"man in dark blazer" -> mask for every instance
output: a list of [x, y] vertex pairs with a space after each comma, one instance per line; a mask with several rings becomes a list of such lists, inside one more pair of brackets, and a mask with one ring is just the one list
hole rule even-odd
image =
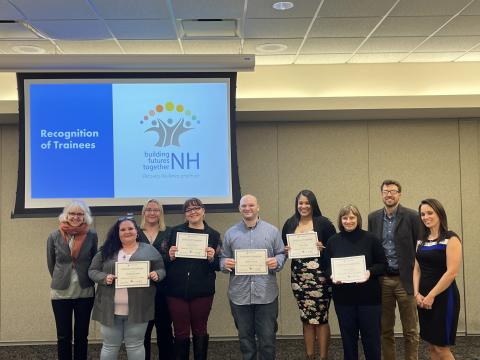
[[381, 277], [382, 293], [382, 351], [384, 360], [395, 360], [395, 342], [394, 333], [396, 304], [398, 303], [405, 344], [405, 360], [417, 360], [419, 340], [418, 331], [418, 318], [416, 304], [413, 292], [412, 280], [416, 248], [416, 243], [420, 238], [420, 221], [417, 211], [400, 206], [401, 188], [400, 182], [393, 180], [385, 180], [381, 186], [381, 191], [384, 208], [380, 209], [369, 214], [368, 221], [368, 229], [381, 239], [387, 260], [386, 275]]

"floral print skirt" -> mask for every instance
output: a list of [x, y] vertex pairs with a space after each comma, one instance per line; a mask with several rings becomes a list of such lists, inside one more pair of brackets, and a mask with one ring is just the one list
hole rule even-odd
[[328, 323], [328, 315], [330, 303], [332, 295], [332, 288], [320, 267], [319, 258], [310, 258], [306, 259], [292, 259], [291, 280], [292, 289], [298, 305], [302, 322], [314, 325]]

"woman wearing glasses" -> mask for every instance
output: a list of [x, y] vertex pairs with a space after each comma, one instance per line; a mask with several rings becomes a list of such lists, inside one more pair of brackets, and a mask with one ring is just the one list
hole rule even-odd
[[104, 244], [99, 252], [95, 255], [89, 270], [89, 276], [97, 285], [97, 292], [94, 305], [92, 319], [99, 321], [101, 325], [100, 329], [103, 336], [103, 345], [99, 359], [106, 360], [117, 359], [120, 346], [124, 341], [127, 352], [128, 360], [141, 360], [145, 359], [144, 337], [149, 320], [154, 319], [154, 308], [155, 286], [151, 281], [148, 287], [136, 287], [116, 288], [115, 283], [117, 278], [115, 268], [117, 262], [122, 263], [138, 261], [149, 261], [149, 267], [148, 278], [155, 282], [161, 281], [166, 276], [162, 258], [158, 251], [151, 245], [138, 241], [137, 225], [132, 217], [123, 217], [118, 219], [109, 231]]
[[[328, 348], [330, 336], [330, 330], [328, 322], [328, 316], [331, 297], [331, 284], [324, 272], [325, 267], [322, 261], [324, 256], [292, 259], [291, 266], [291, 281], [292, 289], [300, 311], [300, 317], [303, 324], [303, 334], [307, 359], [315, 359], [315, 342], [319, 344], [320, 359], [326, 359], [328, 355]], [[323, 256], [323, 250], [327, 244], [327, 240], [336, 233], [334, 226], [327, 218], [322, 216], [315, 194], [309, 190], [301, 190], [295, 198], [295, 214], [285, 222], [282, 231], [282, 236], [287, 254], [290, 249], [287, 243], [287, 234], [296, 234], [316, 232], [318, 240], [317, 246]]]
[[76, 200], [67, 205], [59, 217], [59, 228], [50, 234], [47, 241], [47, 261], [50, 274], [52, 278], [51, 285], [51, 299], [57, 330], [57, 348], [59, 360], [72, 359], [72, 313], [74, 320], [74, 359], [78, 360], [87, 359], [88, 338], [90, 315], [94, 300], [94, 284], [88, 276], [88, 268], [97, 251], [97, 234], [88, 227], [93, 221], [89, 208], [84, 202]]
[[[176, 359], [189, 359], [190, 331], [193, 336], [193, 347], [195, 360], [207, 360], [208, 338], [207, 323], [212, 304], [215, 291], [215, 282], [216, 276], [215, 272], [219, 270], [219, 264], [220, 234], [208, 225], [204, 220], [205, 211], [203, 203], [198, 198], [191, 198], [186, 201], [183, 206], [186, 222], [173, 228], [169, 243], [169, 260], [167, 264], [167, 300], [174, 327], [175, 337], [175, 349]], [[205, 249], [200, 248], [200, 254], [196, 253], [193, 257], [185, 257], [193, 247], [185, 246], [190, 241], [204, 241]], [[190, 240], [186, 240], [190, 235]]]
[[[151, 336], [154, 325], [156, 328], [158, 352], [160, 360], [169, 360], [173, 359], [173, 345], [172, 322], [170, 317], [165, 295], [166, 289], [166, 281], [163, 280], [156, 283], [155, 307], [155, 318], [149, 321], [145, 335], [144, 345], [145, 347], [145, 359], [149, 360], [151, 353]], [[161, 255], [165, 263], [166, 262], [168, 241], [171, 232], [171, 228], [165, 225], [163, 208], [159, 201], [150, 198], [144, 205], [142, 211], [142, 218], [140, 226], [139, 238], [141, 242], [153, 245]]]

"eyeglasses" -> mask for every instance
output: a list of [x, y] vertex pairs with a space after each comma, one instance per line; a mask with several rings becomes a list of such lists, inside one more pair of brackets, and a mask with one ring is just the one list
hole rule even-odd
[[134, 221], [134, 217], [133, 214], [127, 214], [127, 215], [119, 217], [117, 220], [119, 222], [121, 222], [127, 220]]
[[159, 213], [160, 211], [160, 209], [155, 209], [147, 208], [146, 210], [145, 208], [145, 213], [149, 212], [150, 213]]
[[194, 206], [196, 207], [192, 207], [185, 209], [185, 213], [189, 213], [201, 211], [200, 210], [204, 208], [200, 206]]
[[382, 190], [382, 194], [385, 195], [391, 194], [392, 195], [396, 195], [401, 192], [398, 190]]
[[84, 213], [76, 212], [68, 212], [68, 216], [75, 217], [84, 217]]

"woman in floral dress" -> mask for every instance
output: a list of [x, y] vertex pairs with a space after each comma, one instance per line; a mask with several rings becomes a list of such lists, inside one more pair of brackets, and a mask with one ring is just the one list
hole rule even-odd
[[[323, 259], [323, 251], [319, 257], [292, 259], [291, 264], [291, 279], [292, 289], [300, 311], [300, 317], [303, 324], [303, 332], [307, 359], [315, 359], [315, 341], [319, 343], [320, 359], [327, 359], [330, 334], [330, 330], [328, 322], [328, 314], [331, 297], [331, 286], [324, 273], [325, 265]], [[316, 231], [318, 240], [317, 246], [321, 250], [325, 247], [328, 239], [336, 233], [333, 225], [327, 218], [322, 216], [317, 200], [313, 192], [309, 190], [301, 190], [295, 200], [295, 214], [284, 223], [282, 235], [287, 255], [290, 249], [287, 243], [287, 234], [297, 234]]]

